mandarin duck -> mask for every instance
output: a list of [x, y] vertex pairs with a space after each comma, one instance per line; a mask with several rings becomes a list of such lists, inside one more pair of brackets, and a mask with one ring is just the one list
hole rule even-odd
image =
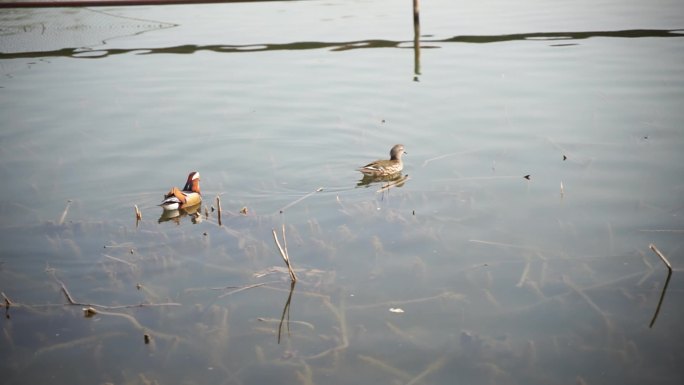
[[403, 167], [402, 157], [405, 153], [403, 144], [396, 144], [391, 148], [389, 160], [378, 160], [370, 163], [358, 169], [361, 172], [366, 175], [373, 176], [387, 176], [396, 174], [402, 171]]
[[188, 176], [186, 183], [182, 190], [178, 189], [177, 187], [173, 187], [164, 197], [164, 199], [160, 205], [164, 210], [169, 211], [195, 206], [201, 203], [201, 195], [199, 183], [200, 179], [200, 173], [196, 171], [192, 171]]

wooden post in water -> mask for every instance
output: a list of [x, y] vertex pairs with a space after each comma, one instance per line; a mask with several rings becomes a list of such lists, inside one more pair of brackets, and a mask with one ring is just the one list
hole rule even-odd
[[420, 4], [420, 0], [413, 0], [413, 14], [414, 36], [414, 81], [418, 81], [418, 75], [420, 75]]

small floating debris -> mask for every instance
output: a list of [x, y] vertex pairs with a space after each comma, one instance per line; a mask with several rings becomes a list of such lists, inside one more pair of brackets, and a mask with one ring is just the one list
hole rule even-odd
[[567, 156], [565, 155], [563, 155], [563, 161], [567, 160]]
[[240, 209], [240, 213], [243, 215], [248, 215], [249, 210], [248, 209], [246, 206]]
[[531, 179], [531, 175], [529, 174], [526, 175], [522, 178], [529, 180]]
[[393, 313], [404, 313], [404, 310], [400, 308], [390, 308], [389, 311]]
[[151, 338], [149, 334], [147, 333], [145, 333], [143, 337], [144, 337], [144, 342], [145, 344], [149, 344], [151, 340]]
[[84, 313], [84, 317], [88, 318], [92, 317], [98, 313], [96, 309], [92, 307], [86, 307], [82, 309]]

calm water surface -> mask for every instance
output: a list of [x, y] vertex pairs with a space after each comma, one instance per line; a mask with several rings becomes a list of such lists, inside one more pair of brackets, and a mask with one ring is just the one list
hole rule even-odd
[[[420, 50], [414, 50], [410, 1], [331, 1], [76, 9], [6, 10], [0, 11], [0, 173], [6, 198], [0, 204], [0, 289], [12, 305], [4, 310], [0, 348], [2, 383], [138, 384], [399, 383], [408, 384], [681, 384], [684, 356], [683, 309], [684, 155], [684, 15], [681, 1], [519, 2], [427, 2], [422, 6]], [[160, 197], [193, 170], [202, 172], [203, 215], [161, 220]], [[394, 143], [406, 145], [404, 183], [383, 190], [383, 181], [360, 186], [356, 167], [386, 156]], [[300, 280], [292, 287], [271, 233], [286, 227], [287, 248]], [[671, 262], [673, 269], [658, 316], [653, 319], [667, 279], [667, 268], [649, 245], [654, 244]], [[218, 224], [216, 197], [221, 196], [222, 222]], [[141, 208], [143, 220], [136, 224], [133, 205]], [[84, 318], [87, 304], [99, 312]]]

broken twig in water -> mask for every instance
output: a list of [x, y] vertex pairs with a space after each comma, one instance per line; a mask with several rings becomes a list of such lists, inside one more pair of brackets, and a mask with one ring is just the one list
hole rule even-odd
[[667, 259], [659, 250], [654, 244], [650, 244], [649, 248], [657, 254], [661, 259], [666, 266], [668, 270], [668, 274], [664, 285], [661, 294], [656, 310], [649, 326], [649, 328], [652, 328], [657, 318], [663, 302], [665, 294], [671, 278], [672, 272], [672, 268], [670, 263]]
[[290, 261], [289, 256], [287, 252], [287, 246], [285, 234], [285, 226], [283, 223], [282, 228], [282, 232], [283, 240], [285, 244], [285, 248], [282, 247], [280, 243], [275, 229], [272, 230], [273, 236], [277, 247], [288, 269], [290, 276], [292, 282], [296, 282], [297, 280], [295, 273]]

